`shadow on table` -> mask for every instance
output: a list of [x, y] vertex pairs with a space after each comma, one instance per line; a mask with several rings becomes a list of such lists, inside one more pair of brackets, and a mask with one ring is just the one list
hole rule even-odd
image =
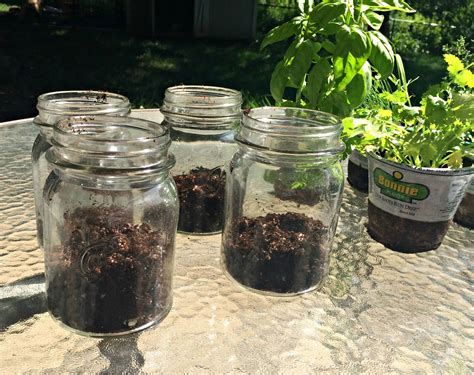
[[30, 318], [36, 314], [47, 312], [47, 308], [44, 290], [45, 278], [44, 274], [40, 274], [0, 287], [0, 332], [6, 329], [10, 326], [20, 321]]
[[110, 364], [108, 368], [100, 372], [100, 374], [121, 374], [130, 372], [135, 373], [142, 368], [145, 362], [144, 358], [137, 345], [139, 335], [138, 333], [129, 335], [123, 337], [103, 339], [98, 345], [101, 354], [109, 360]]

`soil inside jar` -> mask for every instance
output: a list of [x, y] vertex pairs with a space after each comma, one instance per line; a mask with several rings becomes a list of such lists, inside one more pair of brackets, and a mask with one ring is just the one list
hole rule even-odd
[[318, 190], [312, 190], [303, 188], [301, 189], [293, 189], [287, 186], [284, 182], [279, 179], [277, 179], [274, 184], [275, 196], [282, 200], [292, 201], [296, 203], [308, 205], [313, 206], [319, 202], [321, 198], [322, 192]]
[[173, 228], [163, 228], [163, 233], [152, 230], [147, 223], [131, 225], [132, 214], [116, 208], [89, 208], [77, 208], [73, 213], [64, 215], [63, 243], [47, 253], [47, 297], [48, 307], [53, 316], [68, 326], [80, 331], [99, 334], [116, 333], [131, 331], [158, 320], [165, 315], [171, 304], [172, 243], [165, 234]]
[[219, 167], [212, 169], [198, 167], [185, 174], [174, 176], [179, 196], [180, 208], [178, 227], [178, 231], [190, 233], [213, 233], [221, 231], [223, 226], [223, 220], [225, 185], [225, 172]]
[[454, 217], [454, 221], [461, 225], [466, 227], [470, 229], [474, 229], [474, 194], [466, 193], [463, 198]]
[[[279, 170], [270, 172], [267, 176], [268, 180], [273, 183], [274, 193], [277, 198], [281, 200], [295, 202], [295, 203], [313, 206], [319, 203], [324, 194], [327, 189], [325, 185], [321, 186], [321, 182], [325, 182], [325, 176], [319, 176], [313, 172], [301, 171], [295, 172], [293, 169], [281, 168]], [[301, 183], [303, 183], [303, 187], [297, 186]], [[310, 180], [307, 185], [305, 180]]]
[[325, 246], [327, 229], [320, 221], [298, 213], [289, 212], [284, 214], [270, 214], [253, 218], [244, 217], [230, 226], [230, 230], [225, 237], [223, 248], [224, 258], [227, 270], [232, 277], [240, 283], [251, 288], [264, 291], [282, 293], [295, 293], [307, 290], [316, 285], [322, 280], [325, 274], [328, 252]]
[[450, 220], [438, 222], [422, 222], [396, 216], [381, 209], [375, 206], [369, 201], [368, 204], [368, 214], [369, 218], [368, 231], [372, 238], [393, 250], [406, 253], [414, 253], [433, 250], [439, 247], [449, 228]]
[[348, 162], [348, 175], [347, 179], [350, 185], [359, 191], [367, 193], [368, 191], [368, 187], [369, 183], [368, 178], [368, 169], [355, 164], [350, 160]]

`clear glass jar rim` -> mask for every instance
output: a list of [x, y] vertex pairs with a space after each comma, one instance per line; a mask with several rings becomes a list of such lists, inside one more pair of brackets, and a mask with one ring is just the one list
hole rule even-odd
[[169, 163], [168, 152], [170, 141], [169, 129], [165, 126], [151, 121], [127, 117], [105, 116], [73, 116], [61, 120], [54, 126], [52, 139], [54, 158], [58, 164], [69, 164], [104, 169], [141, 169], [153, 167], [167, 168]]
[[242, 104], [242, 96], [240, 92], [236, 90], [222, 87], [198, 85], [179, 85], [177, 86], [168, 87], [165, 92], [164, 106], [166, 107], [173, 104], [179, 107], [200, 108], [212, 108], [229, 107]]
[[344, 148], [340, 138], [342, 130], [342, 124], [338, 117], [331, 114], [315, 110], [287, 107], [260, 107], [245, 112], [242, 121], [242, 125], [236, 138], [237, 142], [257, 149], [290, 154], [300, 154], [328, 155], [340, 153]]
[[342, 122], [337, 116], [324, 112], [305, 108], [283, 107], [258, 107], [243, 112], [243, 125], [250, 128], [264, 132], [275, 133], [285, 131], [295, 133], [313, 133], [313, 135], [317, 135], [319, 131], [323, 130], [327, 132], [331, 132], [338, 133], [342, 132]]
[[166, 121], [170, 126], [178, 128], [189, 128], [203, 130], [223, 130], [232, 129], [237, 121], [240, 121], [241, 115], [242, 96], [240, 92], [232, 89], [212, 86], [182, 85], [167, 88], [165, 92], [165, 97], [161, 109]]
[[72, 90], [70, 91], [58, 91], [41, 94], [38, 98], [37, 103], [37, 107], [38, 111], [61, 112], [65, 110], [70, 111], [76, 111], [85, 112], [88, 108], [92, 108], [96, 111], [104, 110], [114, 110], [112, 109], [122, 110], [130, 108], [130, 103], [128, 98], [122, 95], [105, 91], [83, 90]]
[[[54, 127], [53, 136], [57, 142], [61, 139], [67, 139], [61, 136], [73, 136], [74, 138], [66, 138], [75, 141], [79, 138], [87, 140], [93, 143], [101, 143], [106, 142], [127, 144], [139, 141], [148, 141], [153, 140], [157, 144], [161, 144], [163, 139], [169, 138], [169, 131], [165, 126], [158, 123], [147, 120], [130, 117], [100, 116], [73, 116], [59, 120]], [[137, 133], [133, 135], [129, 132], [122, 132], [114, 135], [114, 131], [124, 127], [129, 128]], [[123, 138], [116, 138], [119, 134]], [[94, 149], [89, 150], [94, 152]]]

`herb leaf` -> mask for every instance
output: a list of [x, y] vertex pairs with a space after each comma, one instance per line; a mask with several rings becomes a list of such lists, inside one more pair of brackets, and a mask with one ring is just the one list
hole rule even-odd
[[269, 32], [264, 38], [259, 49], [262, 50], [269, 45], [282, 41], [289, 38], [294, 35], [298, 28], [297, 23], [293, 20], [290, 21], [276, 27]]
[[329, 22], [333, 20], [339, 16], [344, 14], [346, 10], [347, 5], [342, 2], [338, 2], [324, 3], [324, 2], [317, 5], [311, 12], [309, 18], [310, 23], [316, 25], [317, 28], [320, 29], [324, 28]]
[[383, 22], [384, 18], [384, 16], [375, 12], [371, 11], [368, 11], [362, 14], [363, 21], [364, 20], [367, 24], [369, 26], [375, 30], [379, 30]]
[[314, 65], [309, 74], [307, 80], [307, 84], [303, 93], [310, 103], [311, 107], [316, 107], [319, 99], [321, 90], [327, 82], [327, 77], [331, 71], [330, 65], [326, 58], [320, 58]]
[[387, 78], [392, 72], [394, 67], [394, 62], [395, 58], [393, 50], [390, 43], [386, 37], [381, 33], [377, 31], [371, 31], [368, 33], [372, 44], [372, 48], [369, 60], [374, 67], [380, 74], [383, 79]]
[[352, 107], [356, 107], [360, 105], [363, 101], [365, 97], [370, 90], [372, 82], [372, 74], [370, 64], [366, 62], [353, 79], [347, 86], [347, 96], [350, 103]]
[[280, 61], [276, 66], [272, 74], [270, 84], [270, 90], [271, 94], [276, 101], [279, 102], [282, 100], [285, 88], [289, 79], [288, 74], [288, 70], [287, 66], [285, 66], [283, 61]]

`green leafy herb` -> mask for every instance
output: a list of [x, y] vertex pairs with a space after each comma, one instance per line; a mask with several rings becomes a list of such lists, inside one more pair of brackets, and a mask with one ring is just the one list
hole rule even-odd
[[312, 108], [330, 112], [343, 117], [350, 115], [354, 109], [360, 105], [371, 90], [372, 75], [377, 74], [377, 79], [385, 79], [391, 75], [395, 65], [396, 56], [388, 39], [379, 32], [384, 16], [380, 13], [392, 11], [413, 12], [412, 8], [403, 0], [324, 0], [315, 7], [300, 7], [301, 13], [298, 17], [275, 28], [266, 35], [261, 44], [262, 49], [273, 43], [292, 40], [283, 58], [276, 66], [271, 77], [270, 90], [277, 105], [283, 105]]
[[[380, 155], [389, 160], [419, 168], [423, 167], [436, 168], [460, 168], [467, 165], [471, 165], [474, 158], [474, 148], [472, 142], [474, 127], [473, 121], [474, 115], [473, 75], [469, 66], [466, 67], [460, 59], [450, 54], [444, 54], [448, 75], [442, 83], [431, 87], [423, 96], [420, 109], [414, 116], [409, 110], [400, 112], [400, 120], [406, 116], [405, 126], [397, 125], [397, 130], [384, 136], [377, 143], [373, 143], [370, 147]], [[371, 135], [366, 132], [361, 136], [368, 139]]]

